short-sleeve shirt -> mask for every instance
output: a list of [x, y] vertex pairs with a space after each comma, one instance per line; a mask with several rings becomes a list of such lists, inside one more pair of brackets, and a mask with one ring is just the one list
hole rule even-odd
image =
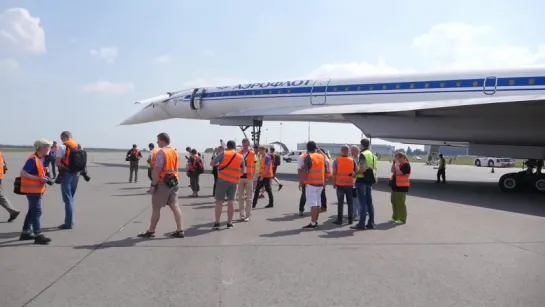
[[[221, 164], [223, 161], [225, 154], [224, 156], [224, 152], [221, 152], [215, 157], [213, 161], [213, 165]], [[242, 173], [246, 173], [246, 167], [244, 159], [241, 159], [241, 161], [240, 168], [241, 166]], [[218, 178], [217, 181], [220, 182], [231, 183]], [[222, 171], [220, 170], [218, 169], [218, 171]]]
[[[33, 156], [28, 159], [27, 160], [24, 165], [23, 168], [24, 171], [32, 175], [37, 176], [38, 174], [38, 169], [36, 165], [35, 158], [34, 156]], [[42, 165], [45, 169], [44, 160], [44, 159], [40, 159], [40, 163], [42, 163]]]

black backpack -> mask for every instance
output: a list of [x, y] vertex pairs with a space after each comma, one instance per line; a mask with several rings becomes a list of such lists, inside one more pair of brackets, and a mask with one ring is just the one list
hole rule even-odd
[[195, 173], [198, 174], [203, 174], [204, 172], [204, 167], [202, 159], [198, 158], [196, 158], [193, 164]]
[[78, 148], [72, 148], [67, 145], [67, 146], [70, 150], [69, 163], [68, 167], [70, 172], [76, 172], [85, 171], [87, 163], [87, 155], [86, 151], [83, 150], [79, 144], [78, 143]]
[[273, 154], [274, 159], [274, 163], [275, 167], [278, 167], [281, 163], [281, 157], [279, 155], [275, 154], [274, 156]]

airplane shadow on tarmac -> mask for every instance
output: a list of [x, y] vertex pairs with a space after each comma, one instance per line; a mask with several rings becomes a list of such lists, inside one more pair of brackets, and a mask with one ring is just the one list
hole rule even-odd
[[[412, 196], [465, 205], [530, 215], [545, 217], [545, 199], [543, 195], [531, 193], [505, 193], [500, 191], [496, 182], [474, 182], [450, 181], [446, 184], [436, 184], [434, 180], [412, 179], [409, 195]], [[373, 186], [374, 190], [385, 192], [390, 192], [387, 178], [379, 178], [379, 182]], [[277, 173], [277, 178], [282, 181], [290, 181], [294, 182], [298, 181], [298, 174]], [[127, 167], [127, 164], [115, 163], [94, 163], [109, 167]], [[211, 174], [210, 170], [206, 170], [204, 174]]]
[[[496, 182], [472, 182], [450, 181], [446, 184], [438, 184], [433, 180], [425, 180], [417, 179], [411, 181], [410, 196], [419, 197], [458, 204], [466, 205], [530, 215], [545, 217], [545, 198], [543, 195], [531, 193], [505, 193], [500, 191]], [[372, 189], [383, 192], [391, 192], [387, 178], [379, 178], [377, 183]], [[281, 174], [277, 173], [277, 179], [287, 181], [297, 181], [297, 175], [293, 174]]]

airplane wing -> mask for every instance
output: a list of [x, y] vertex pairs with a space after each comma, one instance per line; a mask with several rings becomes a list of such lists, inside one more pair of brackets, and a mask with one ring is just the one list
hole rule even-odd
[[266, 117], [283, 116], [301, 116], [345, 114], [364, 114], [401, 112], [449, 108], [508, 103], [535, 102], [545, 100], [545, 95], [536, 95], [534, 96], [526, 95], [524, 96], [510, 96], [467, 99], [442, 100], [434, 101], [408, 102], [384, 103], [362, 104], [340, 105], [312, 105], [309, 103], [308, 107], [304, 106], [288, 107], [278, 107], [254, 109], [228, 113], [219, 118], [234, 118], [260, 116]]

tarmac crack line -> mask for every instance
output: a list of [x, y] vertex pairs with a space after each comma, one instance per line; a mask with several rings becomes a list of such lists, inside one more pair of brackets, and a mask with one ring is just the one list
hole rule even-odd
[[109, 241], [109, 240], [141, 215], [150, 208], [147, 204], [145, 207], [114, 232], [103, 241], [95, 246], [91, 251], [84, 256], [66, 271], [57, 278], [42, 290], [26, 302], [26, 303], [21, 306], [25, 307], [34, 301], [42, 294], [49, 289], [77, 267], [98, 249], [104, 244]]
[[518, 244], [523, 244], [527, 243], [534, 244], [541, 244], [544, 242], [511, 242], [503, 241], [493, 238], [489, 238], [496, 241], [502, 244], [526, 251], [530, 252], [531, 253], [536, 254], [540, 256], [545, 257], [545, 254], [517, 245]]

